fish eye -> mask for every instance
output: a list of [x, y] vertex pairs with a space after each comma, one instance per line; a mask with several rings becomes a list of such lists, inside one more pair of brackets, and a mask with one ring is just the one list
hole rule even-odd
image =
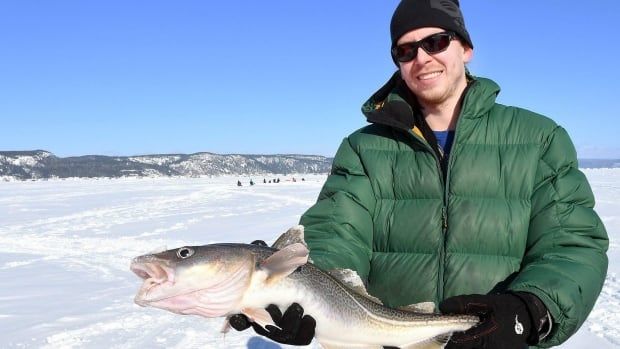
[[177, 256], [182, 259], [188, 258], [192, 256], [194, 254], [194, 250], [188, 247], [181, 247], [177, 252]]

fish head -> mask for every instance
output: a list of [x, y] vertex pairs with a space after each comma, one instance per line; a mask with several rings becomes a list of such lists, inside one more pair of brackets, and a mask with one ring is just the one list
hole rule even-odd
[[215, 317], [222, 316], [233, 310], [242, 298], [245, 291], [249, 286], [251, 278], [255, 265], [255, 256], [249, 249], [233, 244], [216, 244], [200, 246], [186, 246], [153, 254], [148, 254], [137, 257], [132, 260], [130, 269], [144, 281], [134, 299], [135, 303], [141, 306], [149, 306], [163, 309], [181, 314], [195, 314], [207, 317]]

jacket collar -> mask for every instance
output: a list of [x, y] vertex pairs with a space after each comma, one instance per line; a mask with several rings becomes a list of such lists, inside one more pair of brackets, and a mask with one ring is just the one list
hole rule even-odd
[[[400, 72], [396, 71], [388, 81], [363, 104], [362, 111], [369, 123], [379, 123], [407, 130], [412, 129], [421, 115], [420, 107], [416, 99], [400, 76]], [[464, 93], [460, 117], [465, 118], [474, 118], [483, 117], [493, 107], [500, 88], [493, 80], [468, 75], [469, 84]]]

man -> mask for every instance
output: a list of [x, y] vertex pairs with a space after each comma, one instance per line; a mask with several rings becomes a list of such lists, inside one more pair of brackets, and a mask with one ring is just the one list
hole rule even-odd
[[[392, 56], [399, 69], [364, 105], [362, 110], [371, 124], [346, 137], [335, 156], [332, 170], [315, 204], [301, 218], [313, 262], [322, 269], [347, 268], [356, 270], [368, 285], [368, 292], [392, 307], [433, 300], [443, 313], [466, 313], [480, 316], [481, 324], [465, 332], [453, 335], [447, 348], [522, 348], [532, 345], [548, 347], [560, 344], [577, 331], [591, 310], [601, 290], [606, 272], [608, 239], [603, 224], [593, 210], [594, 198], [585, 176], [578, 170], [575, 150], [566, 132], [549, 119], [526, 110], [494, 103], [500, 88], [492, 80], [471, 76], [464, 65], [472, 59], [473, 45], [456, 0], [402, 0], [391, 20]], [[283, 315], [272, 311], [288, 332], [257, 330], [291, 344], [306, 344], [313, 333], [313, 323], [297, 304]]]

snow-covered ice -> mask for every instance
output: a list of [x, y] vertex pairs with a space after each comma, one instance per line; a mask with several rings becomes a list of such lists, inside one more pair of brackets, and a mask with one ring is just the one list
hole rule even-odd
[[[247, 242], [262, 238], [269, 243], [291, 226], [297, 223], [300, 216], [315, 200], [326, 177], [319, 175], [298, 175], [295, 183], [290, 176], [281, 176], [278, 184], [262, 184], [262, 177], [254, 177], [255, 186], [248, 186], [249, 178], [241, 178], [244, 187], [236, 187], [237, 177], [187, 178], [80, 179], [0, 183], [0, 347], [16, 348], [239, 348], [272, 349], [281, 347], [247, 331], [240, 333], [233, 330], [224, 336], [219, 332], [224, 320], [175, 315], [155, 308], [141, 308], [132, 302], [140, 281], [128, 268], [131, 258], [150, 251], [187, 245], [220, 242]], [[561, 348], [620, 348], [620, 195], [620, 169], [585, 170], [597, 198], [597, 211], [604, 221], [610, 235], [610, 268], [604, 289], [594, 310], [582, 329]]]

